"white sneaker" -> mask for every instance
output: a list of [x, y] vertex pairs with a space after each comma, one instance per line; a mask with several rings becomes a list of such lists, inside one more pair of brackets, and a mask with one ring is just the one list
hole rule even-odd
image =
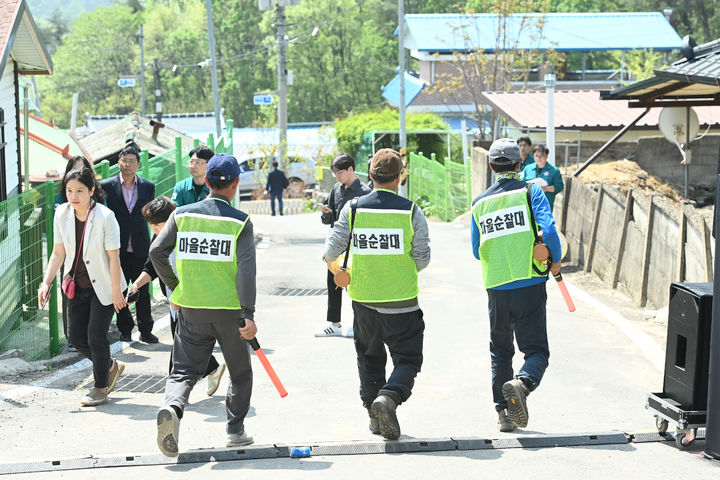
[[345, 337], [354, 338], [354, 330], [352, 326], [348, 327], [343, 333], [344, 338]]
[[159, 411], [157, 417], [157, 444], [162, 453], [166, 456], [171, 457], [178, 457], [178, 438], [180, 421], [174, 409], [170, 406], [166, 406]]
[[332, 323], [328, 323], [324, 328], [314, 334], [316, 338], [317, 337], [325, 337], [342, 336], [342, 329], [341, 325], [336, 325]]
[[207, 396], [212, 396], [218, 390], [221, 379], [224, 372], [227, 366], [223, 363], [213, 372], [207, 375]]

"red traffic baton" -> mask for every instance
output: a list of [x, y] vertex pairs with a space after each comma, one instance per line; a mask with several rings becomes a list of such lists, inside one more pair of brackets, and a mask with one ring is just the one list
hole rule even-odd
[[[255, 352], [257, 357], [261, 363], [281, 397], [282, 398], [286, 397], [288, 394], [280, 380], [271, 365], [260, 345], [256, 337], [251, 340], [248, 340], [249, 344]], [[246, 324], [244, 319], [240, 319], [240, 326], [244, 328]]]
[[563, 297], [569, 311], [574, 312], [576, 308], [572, 300], [562, 277], [561, 273], [556, 274], [552, 274], [555, 279]]

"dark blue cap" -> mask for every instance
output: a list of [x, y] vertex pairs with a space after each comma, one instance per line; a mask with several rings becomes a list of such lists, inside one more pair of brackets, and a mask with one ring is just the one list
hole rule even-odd
[[216, 154], [208, 161], [206, 172], [206, 177], [211, 180], [233, 180], [239, 177], [240, 169], [238, 162], [234, 156], [227, 154], [219, 153], [221, 154]]

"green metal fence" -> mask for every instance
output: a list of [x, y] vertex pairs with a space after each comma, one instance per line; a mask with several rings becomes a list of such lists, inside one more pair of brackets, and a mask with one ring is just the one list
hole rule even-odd
[[[50, 299], [44, 310], [38, 310], [37, 290], [43, 278], [53, 243], [53, 217], [55, 197], [61, 187], [61, 182], [50, 181], [0, 203], [0, 288], [0, 353], [14, 349], [22, 350], [26, 361], [38, 360], [55, 356], [67, 342], [63, 332], [61, 315], [58, 311], [59, 289], [54, 281]], [[138, 175], [154, 182], [156, 186], [156, 196], [164, 195], [170, 197], [175, 184], [189, 175], [187, 152], [182, 152], [181, 138], [176, 138], [176, 147], [150, 159], [147, 151], [141, 151]], [[226, 123], [227, 136], [216, 142], [213, 134], [209, 135], [207, 144], [214, 148], [216, 153], [233, 153], [232, 131], [234, 123], [229, 119]], [[110, 166], [106, 160], [94, 166], [98, 178], [104, 179], [119, 174], [118, 165]], [[195, 146], [199, 145], [199, 140], [195, 140]]]
[[434, 153], [429, 160], [421, 154], [411, 153], [409, 157], [409, 184], [408, 195], [411, 200], [421, 205], [428, 216], [437, 216], [445, 221], [450, 221], [468, 210], [471, 202], [470, 166], [456, 163], [446, 159], [444, 164], [437, 161]]

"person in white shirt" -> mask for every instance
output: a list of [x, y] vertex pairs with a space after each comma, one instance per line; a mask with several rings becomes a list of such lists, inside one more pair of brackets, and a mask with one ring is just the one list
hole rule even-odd
[[113, 212], [103, 205], [104, 195], [102, 189], [98, 188], [93, 171], [88, 168], [70, 170], [62, 180], [68, 201], [57, 208], [54, 218], [54, 246], [43, 281], [38, 290], [38, 302], [43, 305], [49, 295], [53, 280], [64, 261], [65, 278], [72, 278], [75, 286], [73, 295], [65, 292], [68, 298], [68, 339], [82, 354], [93, 362], [94, 387], [81, 400], [82, 405], [95, 406], [107, 403], [108, 395], [114, 388], [125, 367], [123, 363], [111, 358], [107, 334], [114, 313], [127, 306], [122, 292], [126, 287], [119, 259], [120, 238], [119, 227]]

